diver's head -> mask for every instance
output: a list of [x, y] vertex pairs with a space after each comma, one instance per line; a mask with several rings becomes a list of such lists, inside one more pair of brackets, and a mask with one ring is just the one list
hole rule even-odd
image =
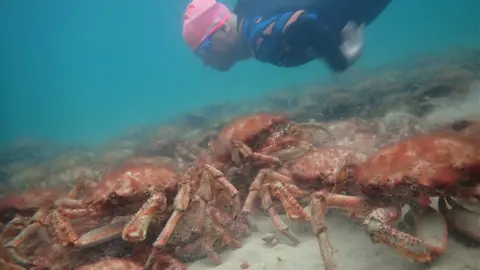
[[238, 61], [247, 57], [244, 48], [238, 35], [237, 28], [236, 15], [230, 12], [226, 6], [213, 0], [193, 0], [187, 7], [183, 20], [183, 37], [188, 46], [197, 56], [201, 58], [204, 64], [220, 71], [228, 71]]

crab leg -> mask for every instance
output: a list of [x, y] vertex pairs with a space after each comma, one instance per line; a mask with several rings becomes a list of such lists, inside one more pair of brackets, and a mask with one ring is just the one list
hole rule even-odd
[[[297, 236], [294, 235], [279, 217], [277, 212], [272, 206], [272, 201], [270, 192], [280, 200], [289, 218], [295, 220], [308, 220], [310, 219], [309, 215], [305, 212], [301, 206], [291, 193], [285, 186], [292, 188], [293, 193], [306, 195], [303, 191], [290, 184], [287, 177], [270, 169], [262, 169], [250, 186], [249, 191], [242, 210], [243, 215], [246, 216], [252, 211], [254, 200], [261, 191], [262, 206], [268, 213], [278, 231], [284, 235], [296, 245], [300, 242]], [[274, 181], [273, 183], [266, 181]], [[268, 192], [263, 192], [264, 189]]]
[[32, 235], [37, 234], [38, 231], [48, 223], [47, 218], [48, 220], [48, 213], [51, 207], [47, 205], [46, 206], [40, 207], [33, 217], [30, 220], [30, 224], [23, 229], [17, 236], [5, 245], [5, 247], [9, 253], [11, 257], [15, 260], [15, 262], [23, 266], [31, 266], [32, 262], [21, 255], [17, 251], [18, 247], [23, 243], [27, 241]]
[[298, 245], [300, 242], [299, 238], [292, 232], [291, 232], [289, 228], [280, 218], [277, 212], [273, 206], [272, 204], [272, 200], [270, 192], [267, 190], [262, 190], [261, 193], [262, 208], [264, 208], [265, 209], [272, 220], [274, 225], [279, 232], [289, 239], [295, 244], [293, 245]]
[[8, 238], [13, 237], [13, 236], [18, 234], [18, 231], [22, 231], [24, 228], [28, 226], [30, 222], [30, 218], [21, 216], [19, 215], [15, 215], [14, 218], [2, 227], [1, 226], [0, 239], [2, 239], [8, 237]]
[[[398, 211], [391, 208], [373, 208], [364, 220], [362, 224], [374, 243], [382, 243], [392, 248], [403, 255], [418, 263], [430, 262], [444, 252], [446, 247], [446, 229], [445, 222], [440, 214], [430, 208], [424, 208], [420, 209], [414, 208], [417, 212], [415, 216], [418, 237], [398, 230], [391, 225], [399, 219], [400, 215]], [[315, 192], [315, 196], [324, 200], [328, 207], [337, 207], [346, 210], [350, 210], [354, 208], [362, 212], [372, 208], [366, 203], [364, 199], [358, 197], [328, 193], [327, 191]]]
[[250, 191], [245, 201], [244, 206], [242, 211], [245, 213], [250, 213], [253, 207], [253, 203], [259, 192], [263, 188], [268, 188], [272, 191], [274, 196], [279, 198], [281, 201], [289, 218], [295, 220], [309, 220], [309, 215], [304, 211], [302, 207], [294, 197], [302, 197], [310, 194], [300, 189], [291, 183], [291, 178], [270, 169], [262, 169], [257, 175], [250, 187]]
[[327, 227], [325, 223], [325, 217], [327, 209], [327, 205], [321, 196], [313, 195], [311, 201], [311, 221], [312, 229], [317, 239], [319, 246], [324, 265], [324, 270], [334, 270], [338, 269], [334, 257], [334, 250], [328, 236]]
[[[212, 181], [215, 181], [227, 190], [234, 205], [234, 217], [239, 213], [241, 205], [236, 188], [229, 182], [219, 170], [209, 165], [205, 165], [205, 170], [200, 179], [200, 185], [195, 196], [200, 203], [200, 207], [198, 210], [199, 214], [197, 220], [195, 221], [194, 232], [199, 236], [202, 232], [206, 217], [207, 215], [212, 221], [211, 228], [216, 231], [218, 235], [221, 235], [224, 243], [235, 248], [239, 248], [240, 244], [234, 240], [227, 234], [223, 228], [224, 227], [220, 219], [218, 219], [218, 211], [215, 207], [209, 206], [207, 208], [207, 203], [211, 203], [213, 199]], [[221, 262], [217, 253], [213, 249], [212, 245], [207, 243], [203, 236], [200, 240], [200, 245], [205, 251], [215, 264], [219, 265]]]
[[199, 181], [200, 181], [199, 187], [194, 196], [193, 200], [198, 202], [198, 208], [197, 212], [198, 212], [196, 220], [194, 221], [193, 232], [198, 235], [202, 234], [203, 227], [207, 214], [207, 202], [212, 201], [213, 197], [212, 184], [211, 186], [212, 177], [205, 170]]
[[251, 148], [241, 141], [236, 140], [232, 140], [231, 143], [233, 149], [231, 150], [232, 160], [239, 162], [240, 160], [240, 155], [244, 159], [248, 159], [252, 160], [256, 162], [264, 162], [268, 164], [274, 164], [279, 166], [283, 164], [282, 163], [278, 157], [276, 157], [264, 154], [265, 153], [254, 152]]
[[401, 216], [397, 213], [392, 212], [392, 209], [386, 208], [377, 208], [366, 218], [363, 224], [371, 237], [373, 242], [382, 243], [396, 250], [398, 253], [407, 257], [414, 262], [421, 263], [431, 262], [445, 251], [446, 247], [447, 233], [445, 223], [441, 215], [431, 208], [422, 209], [422, 213], [415, 213], [415, 225], [417, 229], [417, 237], [403, 232], [390, 225], [396, 221]]
[[161, 193], [153, 193], [140, 209], [131, 219], [127, 224], [123, 230], [122, 235], [122, 239], [129, 242], [137, 242], [145, 240], [147, 235], [147, 230], [152, 220], [152, 219], [156, 217], [158, 213], [163, 213], [167, 208], [167, 198]]
[[[205, 165], [206, 172], [208, 173], [209, 178], [215, 181], [225, 188], [229, 195], [230, 195], [231, 199], [233, 202], [234, 212], [234, 216], [238, 215], [240, 213], [241, 205], [241, 204], [239, 196], [239, 192], [226, 178], [223, 173], [214, 167], [210, 165]], [[209, 198], [208, 201], [209, 201], [214, 198]]]
[[50, 214], [51, 222], [58, 237], [62, 243], [62, 245], [67, 245], [71, 243], [75, 243], [75, 242], [78, 238], [78, 236], [73, 227], [72, 223], [66, 218], [57, 210], [52, 210]]
[[55, 207], [59, 207], [78, 208], [82, 208], [84, 203], [80, 200], [78, 200], [79, 194], [82, 189], [86, 191], [83, 192], [89, 192], [96, 187], [97, 184], [95, 182], [88, 180], [82, 180], [78, 183], [74, 187], [65, 198], [60, 198], [55, 201], [54, 204]]
[[[302, 219], [306, 220], [309, 219], [309, 215], [305, 212], [291, 193], [302, 196], [309, 194], [291, 184], [290, 178], [274, 171], [270, 169], [262, 169], [257, 175], [253, 182], [250, 186], [249, 191], [242, 210], [243, 213], [248, 215], [252, 210], [254, 201], [262, 188], [265, 188], [265, 184], [273, 190], [275, 196], [283, 197], [286, 200], [281, 200], [289, 218], [295, 220]], [[284, 187], [288, 185], [288, 189]]]
[[[44, 227], [51, 222], [51, 218], [49, 214], [52, 207], [52, 202], [45, 202], [37, 211], [31, 218], [28, 226], [19, 233], [19, 235], [5, 245], [5, 246], [10, 253], [13, 258], [20, 264], [26, 266], [33, 264], [31, 262], [22, 256], [16, 251], [19, 246], [24, 242], [32, 235], [38, 233], [40, 228]], [[85, 182], [86, 181], [80, 181], [67, 195], [67, 198], [75, 199], [79, 194]]]
[[303, 141], [299, 141], [298, 139], [291, 137], [283, 137], [280, 139], [276, 140], [274, 144], [267, 146], [258, 151], [264, 154], [268, 154], [282, 150], [283, 150], [289, 146], [294, 146], [300, 148], [305, 151], [309, 151], [314, 149], [315, 147], [311, 144], [307, 142]]
[[190, 201], [190, 197], [191, 185], [188, 181], [181, 184], [180, 189], [177, 194], [174, 201], [174, 210], [162, 231], [153, 244], [153, 249], [144, 267], [145, 270], [151, 269], [155, 261], [155, 257], [162, 252], [178, 222], [183, 216], [188, 208]]
[[[198, 215], [194, 227], [194, 232], [197, 234], [201, 234], [207, 212], [208, 212], [207, 203], [213, 201], [212, 186], [211, 181], [215, 181], [225, 188], [229, 194], [234, 206], [234, 213], [235, 215], [240, 212], [241, 203], [238, 195], [238, 191], [224, 176], [222, 172], [210, 165], [204, 165], [205, 170], [200, 179], [200, 184], [194, 198], [190, 198], [191, 184], [188, 182], [182, 185], [175, 199], [174, 205], [175, 209], [161, 233], [153, 244], [154, 248], [145, 266], [145, 270], [151, 268], [153, 260], [157, 253], [161, 251], [164, 246], [168, 243], [168, 240], [178, 222], [187, 210], [191, 200], [198, 200], [199, 204]], [[202, 245], [215, 263], [218, 256], [214, 256], [208, 245]], [[230, 241], [233, 245], [234, 241]]]
[[[308, 193], [301, 190], [297, 187], [295, 185], [282, 183], [283, 182], [275, 182], [273, 183], [267, 183], [264, 187], [271, 191], [272, 195], [280, 200], [286, 212], [289, 219], [294, 220], [302, 220], [309, 221], [310, 217], [296, 199], [295, 196], [300, 197], [303, 195], [307, 197]], [[275, 175], [279, 174], [275, 172], [271, 172]]]
[[122, 231], [126, 223], [127, 222], [117, 222], [111, 223], [106, 225], [99, 228], [94, 229], [84, 234], [78, 238], [75, 242], [75, 246], [81, 248], [86, 248], [104, 243], [110, 241], [119, 237], [122, 235]]
[[195, 235], [201, 235], [203, 228], [204, 223], [207, 216], [207, 203], [203, 200], [198, 197], [195, 196], [195, 197], [194, 201], [198, 203], [198, 206], [196, 218], [193, 222], [194, 225], [192, 230]]
[[251, 213], [253, 208], [254, 202], [261, 190], [262, 184], [266, 177], [268, 173], [267, 169], [262, 169], [257, 175], [253, 182], [252, 183], [249, 188], [249, 192], [245, 201], [242, 210], [243, 215], [247, 215]]

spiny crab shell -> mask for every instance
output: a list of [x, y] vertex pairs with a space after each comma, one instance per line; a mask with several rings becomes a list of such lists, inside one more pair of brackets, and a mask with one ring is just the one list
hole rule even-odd
[[366, 160], [367, 156], [362, 153], [350, 148], [344, 147], [327, 147], [323, 148], [319, 148], [307, 153], [287, 164], [278, 171], [285, 175], [290, 175], [295, 182], [300, 188], [316, 186], [322, 187], [336, 184], [343, 170], [346, 166], [359, 164]]
[[445, 131], [431, 134], [414, 136], [391, 145], [384, 147], [359, 166], [355, 173], [356, 182], [362, 186], [369, 186], [386, 190], [393, 189], [406, 183], [413, 184], [434, 189], [444, 189], [449, 187], [480, 180], [480, 145], [458, 133]]
[[231, 122], [221, 130], [217, 136], [216, 142], [211, 141], [210, 146], [212, 150], [217, 156], [220, 159], [229, 160], [230, 156], [229, 151], [229, 145], [232, 140], [238, 140], [255, 149], [262, 146], [266, 139], [273, 133], [277, 131], [284, 130], [287, 128], [290, 122], [285, 116], [276, 114], [268, 114], [256, 114], [237, 118]]
[[[312, 197], [312, 209], [316, 210], [317, 215], [312, 214], [312, 218], [318, 218], [312, 224], [319, 224], [316, 229], [323, 234], [319, 243], [325, 265], [332, 265], [333, 259], [332, 249], [325, 232], [322, 228], [326, 207], [339, 207], [346, 211], [352, 218], [361, 220], [364, 228], [373, 242], [385, 244], [414, 262], [421, 263], [431, 262], [443, 254], [447, 246], [447, 220], [458, 229], [475, 240], [480, 238], [479, 222], [480, 218], [479, 213], [448, 200], [454, 198], [459, 202], [465, 199], [480, 199], [480, 142], [458, 132], [448, 130], [413, 136], [383, 147], [362, 163], [352, 167], [352, 173], [349, 182], [360, 190], [360, 194], [340, 194], [324, 190], [315, 193]], [[406, 233], [395, 227], [396, 223], [402, 216], [402, 208], [408, 205], [415, 218], [415, 234]], [[431, 205], [430, 197], [439, 197], [439, 214]], [[447, 209], [444, 199], [450, 204], [451, 208]]]
[[153, 187], [163, 190], [167, 192], [171, 192], [173, 197], [179, 181], [178, 175], [175, 171], [163, 166], [157, 166], [150, 164], [127, 164], [116, 169], [105, 175], [92, 192], [84, 201], [84, 203], [99, 203], [107, 201], [112, 201], [126, 199], [131, 199], [135, 200], [136, 195], [143, 197], [147, 196], [148, 188]]

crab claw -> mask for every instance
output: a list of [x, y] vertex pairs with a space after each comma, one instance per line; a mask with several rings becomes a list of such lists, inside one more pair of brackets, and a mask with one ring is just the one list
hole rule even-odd
[[416, 232], [416, 236], [400, 231], [391, 225], [398, 220], [399, 216], [393, 209], [385, 208], [379, 208], [373, 211], [366, 219], [364, 223], [365, 228], [374, 242], [381, 243], [391, 247], [414, 262], [419, 263], [426, 263], [431, 262], [445, 252], [447, 243], [447, 228], [444, 217], [432, 208], [428, 207], [424, 209], [420, 209], [414, 213]]
[[457, 201], [449, 197], [443, 197], [439, 199], [438, 204], [439, 209], [448, 221], [450, 225], [463, 234], [475, 241], [480, 242], [480, 203], [476, 204], [472, 204], [464, 202]]
[[81, 248], [86, 248], [104, 243], [120, 237], [123, 229], [127, 221], [121, 222], [111, 223], [95, 229], [90, 231], [78, 238], [75, 242], [75, 246]]

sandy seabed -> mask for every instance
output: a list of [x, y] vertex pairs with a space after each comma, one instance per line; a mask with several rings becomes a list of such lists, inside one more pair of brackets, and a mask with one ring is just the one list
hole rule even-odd
[[[388, 247], [371, 242], [367, 235], [358, 224], [337, 213], [330, 213], [327, 218], [330, 239], [336, 250], [336, 260], [340, 270], [370, 270], [374, 269], [389, 270], [475, 270], [480, 269], [480, 247], [476, 247], [465, 244], [450, 235], [446, 254], [430, 265], [418, 265], [410, 262]], [[273, 247], [268, 247], [261, 239], [262, 235], [269, 232], [274, 232], [273, 226], [269, 217], [256, 216], [252, 219], [258, 227], [258, 232], [254, 232], [250, 237], [246, 239], [242, 247], [236, 250], [227, 251], [220, 254], [223, 263], [219, 266], [214, 266], [210, 259], [204, 259], [191, 264], [187, 269], [194, 270], [214, 269], [219, 270], [240, 270], [240, 264], [247, 261], [250, 265], [250, 270], [324, 270], [315, 236], [309, 232], [309, 224], [302, 224], [298, 222], [289, 222], [285, 216], [281, 217], [286, 223], [303, 241], [296, 247], [289, 245], [288, 239], [280, 238], [280, 243]]]

